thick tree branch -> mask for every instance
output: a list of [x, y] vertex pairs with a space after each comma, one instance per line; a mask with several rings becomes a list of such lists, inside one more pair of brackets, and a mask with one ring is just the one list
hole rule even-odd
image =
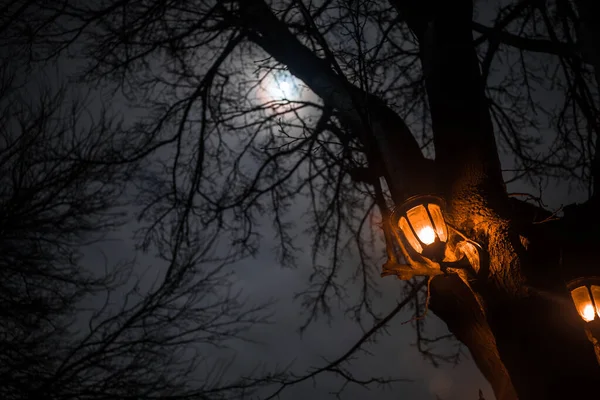
[[[588, 0], [576, 0], [575, 4], [582, 23], [579, 35], [581, 37], [583, 54], [590, 60], [594, 68], [594, 73], [596, 81], [596, 86], [600, 91], [600, 27], [598, 27], [598, 18], [600, 15], [600, 5], [598, 1]], [[593, 197], [594, 201], [598, 201], [600, 190], [600, 139], [596, 133], [595, 154], [592, 165], [593, 187]], [[597, 133], [600, 120], [597, 116], [594, 121], [590, 121], [594, 126]]]
[[477, 55], [472, 45], [472, 33], [470, 25], [472, 10], [469, 1], [464, 1], [462, 6], [446, 4], [440, 5], [432, 22], [432, 43], [424, 44], [432, 47], [431, 57], [423, 58], [424, 69], [432, 72], [427, 78], [427, 91], [432, 111], [436, 159], [444, 168], [444, 181], [453, 182], [452, 192], [458, 195], [456, 200], [478, 193], [491, 200], [505, 197], [499, 159], [491, 120], [483, 88]]
[[517, 398], [513, 385], [496, 347], [495, 338], [488, 324], [484, 315], [468, 287], [462, 282], [459, 276], [454, 275], [440, 276], [433, 279], [431, 286], [432, 290], [430, 308], [437, 316], [447, 323], [448, 329], [463, 343], [469, 348], [474, 361], [482, 373], [490, 383], [498, 400], [513, 400]]
[[[472, 27], [474, 31], [483, 35], [474, 41], [474, 45], [478, 45], [490, 39], [495, 39], [506, 45], [512, 46], [518, 49], [538, 53], [542, 53], [567, 57], [572, 57], [575, 53], [575, 48], [568, 43], [560, 42], [556, 43], [550, 40], [540, 39], [534, 39], [523, 37], [501, 30], [499, 30], [495, 27], [488, 27], [482, 24], [476, 22], [472, 22]], [[584, 57], [584, 62], [590, 62], [590, 60]]]
[[[420, 183], [429, 181], [428, 177], [427, 164], [418, 144], [403, 120], [378, 98], [348, 83], [346, 79], [333, 71], [328, 60], [320, 59], [308, 48], [302, 44], [272, 12], [270, 8], [261, 0], [247, 0], [240, 3], [240, 10], [244, 24], [250, 33], [250, 38], [264, 49], [278, 61], [287, 66], [290, 72], [305, 82], [328, 105], [338, 110], [339, 114], [354, 131], [359, 133], [367, 148], [371, 147], [370, 138], [374, 138], [379, 152], [385, 160], [388, 174], [393, 177], [395, 188], [418, 190]], [[400, 190], [396, 190], [396, 200], [400, 200]]]
[[[521, 50], [556, 55], [563, 57], [571, 57], [575, 55], [577, 50], [574, 45], [554, 40], [526, 38], [503, 30], [529, 7], [534, 6], [537, 0], [522, 0], [511, 9], [505, 16], [495, 23], [493, 27], [488, 27], [482, 24], [472, 21], [472, 29], [482, 35], [474, 41], [474, 45], [477, 46], [486, 41], [496, 42], [515, 47]], [[587, 63], [591, 60], [585, 60]]]
[[492, 124], [486, 100], [477, 56], [474, 48], [471, 25], [472, 19], [472, 3], [468, 0], [457, 2], [434, 1], [427, 7], [417, 5], [417, 1], [390, 0], [391, 4], [406, 18], [411, 29], [420, 40], [421, 59], [425, 73], [427, 93], [431, 109], [437, 165], [441, 165], [441, 183], [447, 183], [445, 190], [447, 197], [460, 202], [477, 195], [487, 199], [493, 204], [500, 205], [506, 201], [506, 197]]

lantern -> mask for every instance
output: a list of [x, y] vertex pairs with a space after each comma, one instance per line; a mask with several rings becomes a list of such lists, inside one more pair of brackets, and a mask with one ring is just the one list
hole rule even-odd
[[392, 216], [397, 231], [404, 240], [408, 252], [419, 255], [437, 262], [441, 262], [444, 257], [445, 246], [448, 239], [448, 233], [443, 211], [443, 200], [436, 196], [427, 195], [425, 196], [415, 196], [410, 198], [403, 204], [395, 210]]
[[600, 317], [600, 278], [596, 277], [588, 277], [571, 280], [567, 285], [576, 308], [580, 316], [586, 323], [594, 320], [596, 316]]

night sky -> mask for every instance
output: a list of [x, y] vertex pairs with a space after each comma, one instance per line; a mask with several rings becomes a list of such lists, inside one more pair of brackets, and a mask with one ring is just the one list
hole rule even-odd
[[[315, 322], [300, 336], [297, 330], [307, 317], [299, 302], [293, 296], [304, 289], [311, 272], [310, 257], [311, 238], [302, 232], [302, 212], [307, 205], [299, 201], [291, 212], [298, 223], [294, 243], [300, 250], [297, 269], [281, 268], [272, 250], [278, 244], [268, 215], [258, 221], [263, 238], [257, 255], [238, 262], [228, 267], [233, 273], [234, 288], [242, 290], [248, 303], [274, 300], [272, 324], [253, 328], [247, 336], [256, 343], [232, 341], [229, 349], [206, 348], [207, 353], [216, 358], [235, 355], [235, 360], [227, 376], [247, 374], [259, 363], [269, 367], [282, 366], [294, 362], [292, 369], [296, 374], [303, 374], [310, 368], [322, 366], [346, 352], [361, 336], [362, 332], [350, 315], [344, 313], [343, 305], [335, 309], [331, 321], [322, 318]], [[487, 400], [495, 399], [490, 387], [470, 359], [466, 348], [461, 349], [464, 354], [457, 366], [444, 364], [436, 368], [424, 359], [414, 346], [416, 339], [412, 323], [406, 323], [412, 315], [409, 309], [396, 317], [385, 332], [379, 335], [375, 344], [369, 344], [366, 348], [371, 354], [359, 353], [349, 367], [358, 377], [391, 376], [407, 379], [389, 388], [372, 387], [370, 391], [350, 384], [341, 397], [348, 400], [372, 398], [383, 400], [406, 399], [476, 400], [480, 388]], [[136, 274], [150, 280], [160, 275], [162, 262], [149, 253], [136, 252], [133, 234], [140, 225], [133, 219], [117, 232], [112, 233], [107, 241], [83, 249], [86, 263], [92, 269], [101, 269], [107, 259], [109, 264], [124, 259], [137, 258]], [[315, 381], [310, 380], [287, 389], [280, 398], [292, 400], [333, 398], [331, 392], [338, 390], [344, 382], [325, 372]], [[393, 277], [385, 277], [378, 282], [382, 295], [374, 304], [384, 314], [402, 300], [402, 282]], [[571, 191], [564, 185], [545, 186], [543, 194], [549, 209], [553, 210], [564, 204], [584, 200], [585, 194], [576, 190]], [[59, 60], [58, 67], [47, 67], [46, 73], [58, 81], [68, 78], [77, 67], [72, 61]], [[286, 76], [287, 84], [264, 88], [261, 96], [282, 96], [276, 89], [295, 96], [300, 83]], [[448, 333], [443, 322], [430, 313], [426, 318], [427, 330], [431, 337]], [[124, 99], [111, 100], [111, 105], [125, 116], [126, 122], [131, 122], [135, 111], [128, 112]], [[538, 191], [526, 183], [515, 183], [508, 186], [509, 192]], [[450, 341], [435, 348], [452, 352], [457, 343]], [[493, 12], [488, 14], [484, 8], [479, 10], [478, 19], [485, 23]], [[346, 289], [351, 293], [358, 293], [359, 286], [348, 283]], [[504, 155], [502, 159], [503, 165], [508, 168], [512, 162], [511, 157]], [[94, 92], [92, 104], [100, 99], [102, 88]], [[548, 103], [557, 102], [556, 97], [545, 97]], [[363, 322], [367, 330], [372, 322], [367, 319]], [[134, 215], [137, 209], [132, 206], [127, 210]], [[30, 85], [36, 85], [36, 80], [31, 78]]]

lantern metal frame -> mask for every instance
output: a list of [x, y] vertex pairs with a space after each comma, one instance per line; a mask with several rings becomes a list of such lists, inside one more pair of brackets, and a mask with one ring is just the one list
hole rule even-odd
[[[580, 319], [584, 324], [584, 330], [588, 339], [593, 345], [597, 361], [600, 365], [600, 341], [596, 338], [600, 337], [600, 292], [597, 297], [592, 290], [592, 286], [600, 286], [600, 277], [594, 275], [582, 277], [572, 278], [565, 282], [569, 293], [571, 300]], [[589, 320], [586, 319], [579, 310], [578, 305], [573, 295], [573, 291], [583, 287], [587, 290], [587, 294], [594, 312], [594, 318]]]
[[[391, 215], [393, 228], [401, 239], [404, 247], [411, 257], [411, 258], [416, 259], [423, 257], [439, 263], [444, 259], [445, 251], [449, 236], [449, 227], [445, 219], [445, 202], [441, 197], [434, 195], [417, 195], [409, 198], [401, 205], [395, 208]], [[411, 221], [408, 217], [407, 212], [418, 206], [424, 206], [431, 226], [435, 235], [434, 242], [429, 244], [423, 242], [417, 233]], [[446, 233], [446, 237], [444, 241], [440, 240], [437, 230], [438, 227], [427, 205], [434, 204], [440, 207], [443, 227]], [[419, 243], [422, 249], [421, 253], [414, 248], [399, 225], [400, 220], [403, 216], [406, 219], [413, 235]]]
[[[600, 294], [596, 297], [592, 291], [592, 286], [596, 286], [600, 287], [600, 277], [596, 276], [587, 276], [585, 277], [579, 277], [571, 279], [566, 282], [566, 286], [569, 292], [571, 299], [581, 318], [584, 322], [589, 323], [593, 321], [597, 321], [600, 317]], [[588, 321], [579, 313], [578, 306], [574, 299], [572, 295], [573, 291], [581, 287], [585, 287], [592, 306], [594, 310], [594, 318]]]

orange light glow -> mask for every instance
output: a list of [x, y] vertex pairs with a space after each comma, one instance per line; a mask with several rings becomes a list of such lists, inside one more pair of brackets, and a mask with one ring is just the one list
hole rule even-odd
[[407, 217], [414, 229], [420, 241], [426, 245], [432, 244], [435, 241], [436, 235], [432, 225], [432, 222], [425, 207], [423, 205], [419, 205], [414, 207], [407, 211]]
[[399, 221], [399, 225], [400, 229], [404, 232], [406, 238], [415, 251], [419, 253], [422, 253], [423, 249], [421, 245], [417, 239], [412, 232], [412, 231], [405, 217], [401, 217]]
[[582, 318], [587, 322], [594, 320], [595, 316], [595, 311], [594, 307], [590, 304], [586, 304], [584, 308], [582, 314]]
[[422, 243], [428, 245], [434, 242], [436, 237], [434, 230], [429, 226], [425, 226], [418, 231], [417, 234]]
[[407, 250], [422, 255], [426, 258], [440, 262], [444, 257], [445, 246], [448, 239], [448, 232], [442, 209], [442, 199], [435, 196], [414, 196], [408, 200], [394, 212], [393, 218], [397, 218], [398, 227]]
[[582, 319], [587, 322], [591, 321], [595, 319], [595, 311], [590, 294], [586, 286], [579, 286], [571, 291], [571, 296], [578, 312]]
[[447, 229], [445, 221], [443, 215], [442, 211], [439, 205], [435, 204], [428, 204], [428, 209], [432, 219], [435, 226], [436, 233], [441, 242], [447, 242]]
[[596, 285], [590, 285], [590, 290], [596, 306], [596, 312], [600, 317], [600, 286]]

